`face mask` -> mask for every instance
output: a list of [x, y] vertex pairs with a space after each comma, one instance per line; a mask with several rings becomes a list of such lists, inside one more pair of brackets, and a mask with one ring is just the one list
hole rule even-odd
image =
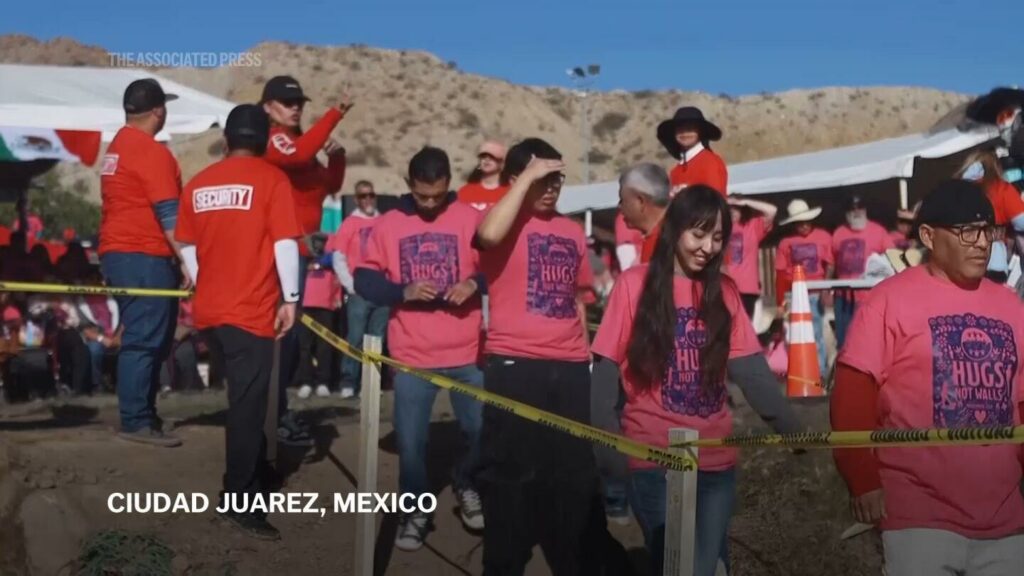
[[984, 176], [984, 168], [979, 161], [974, 162], [965, 169], [962, 178], [963, 180], [974, 181], [980, 181]]
[[846, 220], [849, 227], [855, 230], [862, 230], [866, 227], [868, 220], [866, 216], [850, 214], [846, 214]]

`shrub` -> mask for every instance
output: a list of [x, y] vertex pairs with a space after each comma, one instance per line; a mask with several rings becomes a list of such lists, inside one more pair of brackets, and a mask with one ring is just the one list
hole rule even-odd
[[612, 156], [600, 150], [596, 149], [592, 149], [589, 153], [589, 160], [591, 164], [596, 165], [602, 165], [606, 163], [613, 158]]
[[626, 124], [628, 117], [624, 114], [617, 112], [607, 112], [593, 127], [593, 132], [596, 137], [601, 138], [605, 138], [613, 132], [619, 130]]
[[480, 121], [477, 115], [466, 109], [461, 107], [456, 110], [458, 117], [456, 128], [478, 129], [480, 126]]

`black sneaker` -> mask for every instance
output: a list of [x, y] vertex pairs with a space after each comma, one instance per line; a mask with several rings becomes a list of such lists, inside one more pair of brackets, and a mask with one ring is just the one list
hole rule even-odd
[[314, 440], [307, 429], [298, 422], [292, 413], [290, 413], [279, 419], [278, 432], [278, 441], [284, 444], [295, 446], [314, 446]]
[[266, 520], [265, 515], [254, 513], [240, 513], [232, 511], [217, 513], [220, 517], [253, 538], [272, 541], [280, 539], [280, 532]]

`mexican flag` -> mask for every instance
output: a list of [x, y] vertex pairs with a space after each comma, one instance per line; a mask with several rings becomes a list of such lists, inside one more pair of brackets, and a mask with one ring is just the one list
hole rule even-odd
[[95, 163], [99, 153], [101, 136], [100, 131], [86, 131], [58, 130], [42, 128], [0, 127], [0, 161], [14, 162], [47, 159], [78, 162], [91, 166]]

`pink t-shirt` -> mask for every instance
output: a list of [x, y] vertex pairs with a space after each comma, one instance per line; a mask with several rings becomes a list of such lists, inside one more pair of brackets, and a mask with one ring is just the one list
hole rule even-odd
[[[874, 222], [869, 221], [863, 230], [857, 231], [844, 224], [837, 228], [833, 234], [833, 244], [832, 248], [836, 269], [836, 279], [850, 279], [861, 278], [866, 268], [867, 260], [871, 254], [884, 254], [886, 250], [893, 248], [894, 244], [890, 235], [883, 227]], [[869, 290], [852, 290], [856, 302], [862, 302], [868, 294]]]
[[353, 271], [362, 264], [366, 257], [370, 234], [379, 217], [379, 213], [371, 217], [366, 217], [359, 215], [352, 215], [343, 221], [336, 234], [331, 236], [325, 248], [326, 252], [340, 252], [346, 256], [349, 271]]
[[569, 361], [588, 361], [589, 347], [577, 306], [577, 298], [580, 293], [593, 287], [593, 277], [583, 230], [579, 225], [562, 215], [536, 216], [523, 210], [502, 244], [481, 253], [481, 267], [488, 284], [489, 306], [489, 323], [485, 346], [486, 354]]
[[758, 216], [743, 224], [738, 221], [733, 223], [733, 230], [728, 244], [723, 271], [733, 278], [740, 293], [745, 294], [759, 295], [761, 291], [759, 272], [759, 246], [771, 229], [771, 224], [764, 216]]
[[910, 246], [911, 242], [904, 234], [896, 230], [894, 230], [889, 232], [889, 235], [893, 243], [895, 248], [902, 250], [907, 250]]
[[[302, 304], [305, 307], [333, 310], [341, 306], [341, 285], [332, 269], [328, 267], [320, 270], [310, 270], [306, 272], [306, 279]], [[336, 234], [328, 234], [324, 252], [331, 252], [331, 246], [336, 240]]]
[[826, 278], [826, 266], [833, 264], [832, 239], [830, 233], [815, 227], [807, 237], [795, 235], [784, 238], [778, 246], [776, 258], [776, 270], [785, 272], [791, 276], [796, 265], [802, 265], [807, 280], [821, 280]]
[[[479, 269], [479, 256], [472, 244], [481, 213], [467, 205], [453, 201], [432, 221], [426, 221], [416, 214], [399, 209], [391, 210], [378, 219], [369, 238], [366, 257], [360, 267], [383, 272], [389, 281], [403, 285], [422, 280], [431, 281], [441, 296], [451, 287], [476, 275]], [[395, 359], [418, 368], [428, 369], [458, 367], [476, 363], [479, 352], [479, 341], [482, 318], [479, 292], [461, 306], [417, 303], [392, 307], [387, 336], [391, 354]]]
[[[1024, 367], [1024, 308], [1013, 292], [986, 280], [978, 290], [968, 291], [931, 275], [926, 265], [909, 269], [878, 284], [857, 311], [838, 361], [872, 376], [880, 387], [877, 411], [878, 429], [934, 428], [970, 428], [1019, 425], [1019, 404], [1023, 401]], [[1024, 499], [1018, 489], [1023, 475], [1019, 458], [1020, 444], [984, 446], [892, 448], [876, 449], [887, 514], [881, 529], [933, 528], [952, 531], [970, 538], [999, 538], [1024, 529]]]
[[[600, 327], [593, 343], [593, 352], [617, 363], [622, 373], [626, 400], [621, 419], [623, 432], [626, 436], [639, 442], [661, 447], [667, 447], [669, 429], [679, 427], [697, 430], [701, 438], [721, 438], [731, 434], [733, 425], [731, 413], [726, 402], [728, 393], [723, 381], [709, 395], [702, 387], [699, 347], [704, 343], [705, 330], [694, 304], [694, 281], [676, 275], [673, 290], [677, 311], [675, 353], [662, 382], [651, 390], [640, 392], [626, 356], [648, 265], [640, 265], [625, 271], [618, 279], [612, 292]], [[743, 357], [763, 352], [753, 327], [743, 308], [739, 294], [734, 284], [725, 278], [722, 284], [723, 298], [733, 318], [729, 358]], [[734, 448], [706, 448], [699, 451], [699, 469], [704, 470], [723, 470], [734, 466], [737, 454]], [[651, 468], [657, 466], [645, 461], [630, 459], [631, 469]]]

